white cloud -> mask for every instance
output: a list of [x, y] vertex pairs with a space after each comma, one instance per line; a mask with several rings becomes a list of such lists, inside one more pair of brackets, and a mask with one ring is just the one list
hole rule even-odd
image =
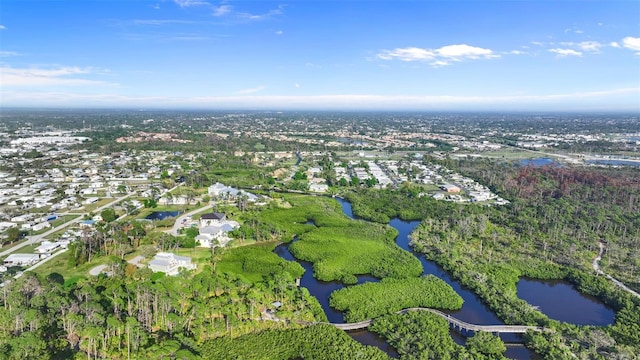
[[[584, 41], [579, 43], [571, 42], [562, 42], [559, 44], [566, 47], [570, 47], [578, 49], [584, 52], [599, 53], [601, 48], [605, 46], [605, 45], [599, 42], [595, 41]], [[566, 55], [577, 55], [575, 54], [563, 54]], [[556, 50], [558, 49], [553, 49]]]
[[0, 51], [0, 57], [11, 57], [20, 56], [23, 54], [17, 53], [19, 52], [9, 51]]
[[3, 25], [0, 25], [0, 30], [4, 30], [7, 28]]
[[584, 31], [574, 26], [575, 27], [565, 29], [564, 32], [565, 34], [568, 33], [583, 34], [584, 32]]
[[273, 9], [265, 13], [261, 14], [254, 14], [243, 12], [237, 12], [236, 14], [238, 18], [246, 20], [258, 21], [268, 19], [283, 14], [284, 5], [280, 5], [275, 9]]
[[451, 65], [452, 64], [446, 61], [439, 60], [437, 61], [431, 62], [430, 65], [437, 68]]
[[517, 55], [523, 55], [528, 54], [527, 52], [519, 50], [513, 50], [509, 52], [510, 54]]
[[218, 6], [213, 8], [213, 15], [217, 17], [225, 16], [226, 15], [232, 12], [233, 9], [232, 6], [223, 4], [223, 5]]
[[601, 47], [604, 45], [596, 41], [584, 41], [579, 43], [578, 42], [577, 46], [584, 51], [589, 52], [597, 53], [599, 52]]
[[299, 83], [295, 83], [294, 86], [296, 88], [300, 88], [300, 84]]
[[582, 53], [571, 49], [553, 48], [555, 49], [548, 49], [548, 51], [556, 54], [560, 57], [575, 56], [582, 56]]
[[459, 44], [457, 45], [451, 45], [442, 47], [436, 50], [439, 55], [447, 58], [456, 59], [461, 59], [465, 58], [472, 59], [486, 58], [487, 59], [499, 57], [499, 55], [494, 54], [492, 50], [478, 47], [471, 46], [464, 44]]
[[274, 32], [276, 33], [274, 34], [278, 35], [282, 35], [285, 33], [281, 30], [278, 30]]
[[257, 86], [259, 87], [250, 88], [237, 91], [236, 94], [240, 95], [257, 93], [258, 92], [262, 91], [267, 88], [264, 86]]
[[391, 50], [384, 50], [377, 54], [378, 58], [384, 60], [393, 60], [395, 59], [407, 62], [416, 61], [428, 61], [432, 60], [431, 65], [435, 67], [449, 66], [451, 61], [456, 61], [499, 58], [500, 56], [494, 53], [492, 50], [463, 44], [447, 45], [437, 49], [430, 49], [414, 47], [398, 48]]
[[181, 7], [190, 7], [197, 6], [210, 5], [209, 3], [205, 1], [195, 0], [174, 0], [175, 3]]
[[413, 47], [409, 47], [405, 48], [397, 48], [393, 50], [385, 50], [377, 55], [379, 59], [387, 60], [398, 59], [404, 61], [408, 61], [429, 60], [434, 58], [435, 54], [433, 51], [421, 48]]
[[630, 37], [625, 37], [622, 41], [622, 46], [625, 48], [635, 51], [637, 51], [636, 55], [640, 55], [640, 37], [634, 37], [628, 36]]
[[268, 19], [282, 14], [285, 7], [285, 5], [280, 5], [276, 8], [261, 14], [254, 14], [252, 13], [239, 11], [238, 8], [228, 4], [226, 0], [221, 1], [218, 6], [207, 1], [199, 0], [172, 0], [178, 5], [183, 8], [194, 7], [203, 7], [210, 11], [210, 14], [215, 17], [222, 17], [234, 19], [241, 21], [259, 21]]
[[615, 42], [612, 42], [608, 45], [615, 48], [619, 48], [621, 47], [619, 43], [614, 41]]
[[14, 68], [3, 65], [0, 69], [0, 81], [5, 87], [14, 86], [26, 87], [35, 86], [75, 86], [98, 85], [114, 85], [101, 81], [91, 80], [76, 76], [91, 74], [97, 72], [91, 68], [70, 67], [42, 68]]

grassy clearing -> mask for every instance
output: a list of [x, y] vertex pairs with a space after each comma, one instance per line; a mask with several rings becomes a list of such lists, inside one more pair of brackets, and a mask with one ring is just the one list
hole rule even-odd
[[93, 258], [91, 261], [75, 267], [69, 265], [69, 257], [73, 255], [68, 251], [65, 252], [57, 256], [33, 270], [33, 272], [41, 275], [46, 276], [52, 273], [57, 273], [63, 276], [65, 280], [65, 284], [69, 284], [75, 282], [80, 279], [89, 277], [89, 271], [94, 267], [100, 265], [107, 264], [119, 261], [119, 258], [115, 256], [102, 256]]
[[101, 198], [101, 199], [94, 203], [93, 204], [85, 205], [83, 209], [77, 209], [89, 213], [94, 211], [98, 208], [114, 201], [116, 199], [112, 198]]
[[55, 228], [64, 224], [77, 218], [79, 216], [75, 215], [64, 215], [50, 222], [52, 227]]

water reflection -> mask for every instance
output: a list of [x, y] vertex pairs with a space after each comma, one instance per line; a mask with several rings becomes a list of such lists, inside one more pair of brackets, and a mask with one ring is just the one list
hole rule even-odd
[[[453, 279], [441, 268], [433, 262], [429, 261], [421, 254], [415, 253], [409, 245], [409, 235], [420, 222], [416, 221], [407, 222], [399, 219], [394, 219], [388, 224], [399, 231], [396, 241], [398, 246], [418, 257], [423, 267], [423, 274], [433, 274], [448, 283], [464, 300], [463, 306], [461, 310], [449, 312], [459, 319], [470, 323], [483, 324], [504, 324], [479, 299], [476, 295]], [[307, 288], [310, 294], [317, 298], [329, 321], [335, 323], [344, 323], [343, 314], [329, 306], [329, 297], [332, 292], [345, 286], [340, 282], [326, 282], [317, 280], [313, 276], [313, 263], [297, 260], [289, 251], [287, 243], [277, 246], [275, 252], [284, 259], [299, 262], [306, 271], [300, 281], [301, 286]], [[347, 333], [362, 344], [376, 346], [393, 357], [398, 357], [397, 351], [383, 339], [367, 330]], [[508, 346], [504, 355], [512, 359], [533, 359], [535, 354], [524, 346]], [[344, 213], [351, 218], [356, 219], [353, 215], [351, 204], [343, 199], [337, 199], [341, 205]], [[502, 334], [501, 338], [507, 342], [522, 342], [521, 337], [511, 334]], [[463, 346], [467, 338], [451, 330], [452, 339]], [[377, 278], [367, 275], [359, 275], [357, 283], [380, 281]], [[306, 223], [316, 225], [311, 222]]]
[[517, 285], [517, 292], [519, 297], [534, 306], [538, 307], [540, 311], [552, 319], [579, 325], [587, 325], [606, 326], [613, 323], [615, 316], [614, 311], [606, 306], [594, 297], [581, 293], [574, 288], [570, 283], [559, 280], [537, 280], [522, 278]]

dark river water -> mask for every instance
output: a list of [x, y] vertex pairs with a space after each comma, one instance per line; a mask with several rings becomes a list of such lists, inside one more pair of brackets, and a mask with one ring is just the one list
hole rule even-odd
[[[466, 322], [485, 325], [503, 324], [492, 311], [483, 304], [475, 294], [450, 277], [448, 273], [433, 262], [429, 261], [421, 254], [414, 252], [409, 245], [409, 235], [420, 222], [416, 221], [407, 222], [399, 219], [394, 219], [388, 224], [399, 231], [396, 242], [401, 248], [414, 254], [421, 262], [424, 270], [422, 275], [429, 274], [435, 275], [450, 285], [464, 300], [462, 308], [457, 311], [446, 311], [457, 318]], [[275, 249], [276, 253], [284, 259], [299, 262], [306, 271], [301, 279], [300, 284], [309, 290], [310, 294], [317, 298], [330, 322], [335, 323], [344, 323], [343, 314], [329, 306], [329, 297], [332, 292], [345, 286], [340, 282], [326, 282], [317, 280], [313, 276], [313, 263], [298, 260], [288, 251], [288, 244], [282, 244]], [[541, 359], [536, 354], [520, 344], [522, 340], [518, 335], [502, 334], [501, 338], [507, 345], [506, 357], [513, 359]], [[348, 333], [356, 340], [364, 344], [377, 346], [392, 357], [398, 357], [397, 351], [382, 338], [366, 330]], [[567, 294], [561, 293], [556, 294], [554, 288], [538, 290], [543, 296], [553, 302]], [[578, 295], [571, 306], [578, 309], [582, 308], [582, 299], [586, 299], [589, 303], [593, 303], [592, 299], [582, 297], [579, 293], [569, 286], [572, 291]], [[355, 219], [350, 203], [341, 199], [337, 199], [346, 215]], [[597, 325], [610, 324], [613, 320], [613, 314], [603, 313], [602, 318], [608, 319], [609, 323], [593, 322], [592, 316], [587, 320], [589, 324]], [[380, 281], [376, 277], [361, 274], [358, 278], [358, 283], [373, 281]], [[452, 339], [460, 344], [464, 344], [466, 338], [451, 330]], [[558, 320], [581, 324], [578, 317], [561, 316]], [[557, 319], [545, 311], [547, 306], [541, 304], [539, 309], [552, 318]], [[542, 282], [530, 280], [526, 280], [526, 284], [534, 284]], [[523, 281], [518, 284], [518, 295], [522, 294], [520, 288]], [[596, 302], [600, 307], [604, 308], [601, 303]], [[532, 305], [539, 305], [531, 300]], [[524, 289], [529, 285], [523, 285]], [[521, 297], [528, 301], [526, 297]]]

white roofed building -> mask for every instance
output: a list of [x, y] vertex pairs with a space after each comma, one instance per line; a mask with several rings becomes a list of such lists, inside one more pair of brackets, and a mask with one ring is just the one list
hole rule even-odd
[[9, 267], [12, 266], [29, 266], [34, 264], [38, 262], [41, 257], [37, 254], [33, 254], [13, 253], [8, 256], [4, 261], [4, 265]]
[[198, 265], [192, 263], [191, 258], [183, 256], [176, 255], [172, 253], [161, 252], [156, 254], [152, 260], [148, 264], [149, 268], [154, 272], [162, 272], [168, 275], [177, 275], [181, 269], [191, 270], [195, 269]]

